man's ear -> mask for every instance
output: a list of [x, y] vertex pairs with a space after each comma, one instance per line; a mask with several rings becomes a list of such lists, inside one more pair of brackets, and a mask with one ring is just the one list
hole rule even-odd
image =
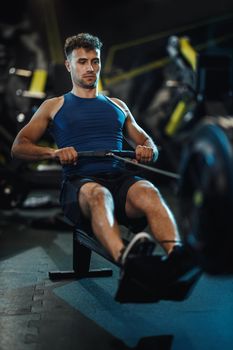
[[65, 60], [65, 65], [67, 70], [70, 72], [71, 68], [70, 70], [70, 64], [69, 60]]

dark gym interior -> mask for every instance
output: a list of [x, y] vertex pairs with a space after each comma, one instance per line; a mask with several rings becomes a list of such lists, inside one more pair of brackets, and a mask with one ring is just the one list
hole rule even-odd
[[[16, 2], [8, 0], [0, 13], [0, 350], [72, 350], [123, 350], [127, 349], [174, 350], [231, 350], [233, 342], [233, 153], [233, 0], [211, 1], [157, 0], [105, 2], [86, 2], [58, 0], [24, 0]], [[103, 42], [100, 88], [103, 94], [121, 99], [128, 105], [136, 120], [149, 134], [158, 146], [160, 155], [155, 168], [179, 175], [179, 179], [159, 173], [145, 172], [155, 182], [175, 216], [183, 239], [197, 259], [201, 270], [201, 275], [191, 293], [175, 300], [163, 299], [153, 301], [121, 303], [115, 299], [119, 278], [119, 267], [95, 252], [91, 256], [91, 268], [112, 268], [113, 276], [53, 281], [48, 272], [55, 270], [70, 270], [74, 261], [74, 228], [64, 216], [60, 207], [61, 166], [54, 161], [28, 162], [12, 159], [11, 146], [17, 134], [45, 99], [61, 95], [70, 90], [71, 82], [64, 65], [63, 47], [65, 38], [81, 32], [86, 32], [99, 36]], [[45, 134], [40, 144], [54, 146], [50, 135]], [[163, 251], [157, 245], [155, 253], [161, 256]], [[126, 228], [122, 227], [122, 236], [128, 235]]]

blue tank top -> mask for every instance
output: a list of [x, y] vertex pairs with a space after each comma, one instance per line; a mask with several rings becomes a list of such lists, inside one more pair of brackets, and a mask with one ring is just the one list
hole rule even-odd
[[[108, 98], [103, 95], [99, 95], [94, 98], [81, 98], [70, 92], [64, 95], [64, 103], [54, 117], [53, 121], [50, 126], [49, 130], [59, 148], [72, 146], [78, 151], [122, 150], [123, 144], [123, 128], [126, 117], [124, 111]], [[87, 158], [79, 159], [76, 165], [63, 165], [63, 172], [65, 176], [77, 174], [83, 176], [101, 173], [115, 173], [121, 171], [124, 167], [123, 163], [111, 158], [96, 158]]]

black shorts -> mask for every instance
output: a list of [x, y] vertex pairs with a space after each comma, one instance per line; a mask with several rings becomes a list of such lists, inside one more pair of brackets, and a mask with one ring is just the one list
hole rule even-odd
[[147, 221], [146, 217], [132, 219], [127, 217], [125, 210], [126, 197], [129, 189], [136, 181], [144, 180], [142, 177], [134, 175], [131, 171], [127, 171], [119, 174], [110, 173], [112, 174], [101, 174], [86, 177], [77, 175], [72, 176], [63, 181], [60, 199], [61, 205], [65, 216], [75, 225], [83, 229], [90, 230], [90, 222], [82, 213], [78, 201], [78, 194], [83, 184], [90, 182], [95, 182], [107, 188], [111, 193], [113, 197], [115, 209], [115, 216], [118, 223], [130, 228], [134, 233], [139, 232], [147, 226]]

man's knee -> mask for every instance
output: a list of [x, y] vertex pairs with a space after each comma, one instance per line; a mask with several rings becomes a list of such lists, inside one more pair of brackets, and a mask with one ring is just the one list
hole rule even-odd
[[113, 201], [112, 196], [108, 189], [103, 186], [99, 184], [95, 183], [91, 182], [93, 183], [87, 183], [81, 187], [79, 195], [79, 202], [81, 207], [87, 207], [90, 209], [96, 206], [100, 206], [104, 205], [107, 201], [111, 206]]
[[132, 185], [128, 192], [127, 197], [127, 201], [132, 205], [135, 207], [143, 209], [145, 207], [147, 207], [151, 205], [155, 206], [155, 205], [160, 203], [162, 198], [161, 197], [159, 190], [150, 182], [146, 180], [144, 181], [139, 181]]
[[154, 208], [158, 207], [160, 200], [161, 202], [159, 190], [150, 182], [145, 180], [143, 181], [139, 181], [133, 184], [129, 189], [126, 199], [126, 212], [129, 217], [138, 217], [145, 216], [148, 211], [154, 210]]
[[93, 187], [91, 192], [90, 195], [90, 201], [91, 205], [96, 206], [107, 204], [112, 206], [113, 202], [113, 199], [111, 194], [109, 190], [103, 186], [97, 185]]

